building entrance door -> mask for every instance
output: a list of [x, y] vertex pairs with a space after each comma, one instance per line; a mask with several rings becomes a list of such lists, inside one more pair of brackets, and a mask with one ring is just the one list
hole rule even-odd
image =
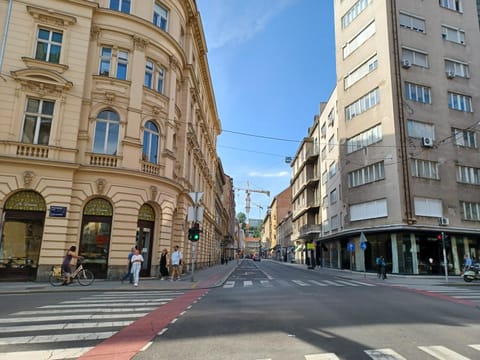
[[149, 277], [151, 273], [151, 267], [153, 235], [153, 231], [154, 223], [147, 221], [139, 220], [137, 226], [136, 241], [136, 245], [138, 248], [144, 259], [141, 269], [140, 274], [141, 277]]

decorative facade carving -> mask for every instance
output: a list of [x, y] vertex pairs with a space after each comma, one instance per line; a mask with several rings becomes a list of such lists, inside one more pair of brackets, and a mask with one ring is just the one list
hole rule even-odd
[[155, 201], [157, 197], [158, 192], [158, 188], [156, 186], [152, 185], [151, 187], [150, 185], [150, 199], [153, 201]]
[[147, 39], [137, 36], [133, 36], [134, 47], [136, 50], [140, 50], [144, 51], [147, 46], [148, 46], [149, 42]]
[[27, 6], [27, 10], [31, 16], [39, 22], [47, 25], [54, 26], [60, 26], [62, 27], [74, 25], [77, 21], [76, 17], [66, 13], [60, 12], [56, 10], [49, 8], [44, 8], [32, 6]]
[[24, 171], [23, 173], [23, 177], [24, 187], [29, 188], [35, 176], [35, 173], [32, 171]]
[[95, 183], [96, 183], [97, 190], [97, 194], [103, 194], [105, 190], [106, 184], [106, 180], [102, 178], [98, 178]]

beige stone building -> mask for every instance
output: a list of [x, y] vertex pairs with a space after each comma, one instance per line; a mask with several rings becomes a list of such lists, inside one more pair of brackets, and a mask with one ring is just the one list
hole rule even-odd
[[225, 183], [217, 183], [223, 176], [216, 150], [217, 137], [221, 130], [206, 55], [207, 49], [200, 17], [194, 0], [129, 1], [43, 0], [9, 1], [0, 1], [0, 29], [3, 35], [0, 65], [0, 206], [2, 217], [0, 252], [0, 270], [7, 278], [45, 279], [52, 264], [60, 264], [67, 248], [74, 244], [98, 278], [116, 278], [125, 270], [127, 254], [133, 245], [139, 246], [145, 260], [142, 269], [142, 276], [157, 276], [160, 249], [180, 245], [187, 268], [192, 264], [191, 247], [186, 235], [190, 224], [187, 220], [187, 209], [193, 205], [189, 192], [203, 192], [200, 205], [204, 208], [201, 240], [197, 243], [196, 264], [202, 267], [220, 259], [220, 243], [230, 228], [218, 221], [229, 221], [219, 202]]
[[[479, 105], [480, 71], [480, 46], [478, 10], [474, 1], [456, 0], [423, 1], [335, 0], [335, 17], [337, 86], [325, 108], [320, 112], [319, 129], [322, 147], [319, 163], [321, 174], [321, 198], [317, 234], [312, 235], [315, 248], [312, 252], [316, 261], [332, 267], [375, 270], [375, 257], [382, 255], [388, 260], [388, 270], [395, 273], [428, 274], [460, 273], [465, 255], [478, 259], [480, 255], [480, 170], [477, 109]], [[305, 162], [300, 159], [294, 169], [301, 168]], [[326, 144], [327, 148], [325, 159], [322, 152]]]

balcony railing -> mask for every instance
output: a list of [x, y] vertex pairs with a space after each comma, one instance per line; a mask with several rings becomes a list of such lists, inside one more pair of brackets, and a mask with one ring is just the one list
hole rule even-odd
[[160, 175], [160, 165], [152, 163], [145, 161], [141, 161], [141, 168], [143, 173], [146, 173], [152, 175], [156, 175], [156, 176]]
[[16, 155], [19, 156], [42, 158], [47, 159], [49, 154], [49, 150], [48, 146], [37, 145], [31, 144], [18, 144], [17, 146]]
[[101, 154], [96, 154], [90, 153], [89, 156], [89, 164], [93, 166], [108, 167], [117, 167], [118, 163], [119, 157], [111, 155]]
[[322, 224], [308, 224], [301, 226], [299, 232], [301, 236], [304, 235], [316, 233], [321, 233], [322, 226], [320, 225]]

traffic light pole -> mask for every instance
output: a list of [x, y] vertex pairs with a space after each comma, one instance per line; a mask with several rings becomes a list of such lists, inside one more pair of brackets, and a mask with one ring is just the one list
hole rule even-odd
[[442, 241], [443, 255], [444, 268], [445, 278], [446, 282], [448, 282], [448, 267], [446, 253], [445, 238], [445, 234], [443, 231], [441, 234]]

